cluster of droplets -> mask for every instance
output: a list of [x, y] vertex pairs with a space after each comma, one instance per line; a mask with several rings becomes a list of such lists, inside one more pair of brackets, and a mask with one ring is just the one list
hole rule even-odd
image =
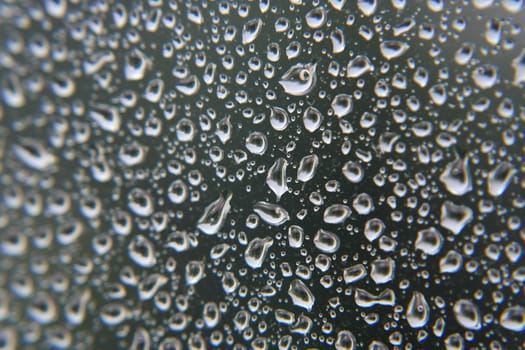
[[135, 349], [273, 349], [334, 348], [338, 350], [405, 348], [518, 348], [525, 325], [523, 246], [523, 145], [525, 59], [522, 0], [475, 0], [464, 2], [386, 0], [270, 1], [255, 2], [150, 0], [141, 2], [44, 0], [27, 2], [1, 1], [0, 103], [0, 350], [23, 348], [92, 348], [114, 346]]

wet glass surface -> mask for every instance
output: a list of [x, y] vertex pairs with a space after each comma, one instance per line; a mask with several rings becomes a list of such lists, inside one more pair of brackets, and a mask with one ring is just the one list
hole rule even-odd
[[524, 346], [525, 313], [523, 247], [524, 238], [523, 141], [525, 62], [525, 11], [521, 0], [423, 1], [384, 0], [272, 1], [80, 1], [76, 0], [0, 1], [0, 193], [0, 349], [211, 349], [517, 349]]

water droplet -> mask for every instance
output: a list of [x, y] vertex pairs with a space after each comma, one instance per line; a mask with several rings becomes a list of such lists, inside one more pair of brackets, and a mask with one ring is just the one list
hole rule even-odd
[[365, 224], [364, 233], [365, 237], [371, 242], [375, 240], [381, 236], [385, 228], [385, 224], [384, 223], [381, 219], [377, 218], [373, 218], [368, 220]]
[[347, 180], [353, 183], [358, 183], [362, 181], [364, 177], [364, 171], [361, 165], [355, 162], [351, 161], [347, 161], [344, 165], [342, 169], [343, 174]]
[[502, 327], [508, 330], [516, 332], [522, 332], [525, 328], [525, 309], [521, 306], [512, 306], [507, 308], [502, 312], [499, 320]]
[[522, 49], [521, 53], [515, 58], [512, 61], [512, 66], [514, 70], [514, 77], [513, 84], [517, 85], [522, 83], [525, 82], [525, 49]]
[[390, 60], [397, 58], [401, 56], [409, 49], [409, 45], [404, 42], [395, 40], [391, 40], [389, 41], [385, 41], [380, 44], [380, 49], [381, 53], [385, 59]]
[[126, 79], [132, 81], [142, 80], [145, 76], [148, 65], [148, 60], [145, 54], [141, 51], [137, 49], [133, 49], [127, 56], [126, 54], [124, 69], [124, 74]]
[[360, 288], [355, 288], [355, 300], [356, 304], [360, 307], [368, 308], [376, 305], [391, 306], [395, 305], [396, 298], [395, 294], [392, 290], [387, 288], [381, 292], [377, 295], [375, 295], [365, 290]]
[[282, 195], [288, 191], [288, 186], [286, 180], [286, 170], [288, 163], [284, 158], [278, 158], [270, 168], [268, 171], [266, 179], [266, 183], [274, 193], [277, 197], [276, 200], [279, 201]]
[[13, 146], [13, 152], [19, 160], [27, 166], [34, 169], [39, 170], [47, 170], [57, 163], [57, 157], [52, 153], [42, 144], [35, 140], [26, 138], [21, 138], [19, 142]]
[[128, 246], [128, 252], [129, 256], [135, 263], [141, 267], [148, 268], [154, 267], [156, 263], [155, 250], [153, 244], [149, 239], [142, 235], [136, 235], [130, 242]]
[[347, 285], [348, 284], [354, 283], [360, 280], [361, 280], [367, 276], [367, 272], [365, 266], [362, 264], [357, 264], [352, 266], [348, 267], [343, 270], [343, 275], [344, 281]]
[[382, 284], [387, 283], [393, 280], [395, 268], [395, 264], [394, 260], [390, 258], [380, 259], [375, 260], [371, 263], [371, 267], [370, 276], [376, 284]]
[[316, 233], [313, 240], [315, 247], [322, 252], [327, 253], [334, 253], [339, 249], [340, 245], [340, 240], [338, 236], [334, 233], [323, 229], [319, 229]]
[[186, 284], [190, 285], [194, 285], [196, 284], [205, 277], [205, 267], [204, 262], [200, 261], [191, 261], [186, 264], [185, 271], [185, 276]]
[[445, 228], [451, 231], [456, 235], [460, 233], [463, 229], [473, 218], [473, 211], [469, 207], [462, 205], [458, 205], [450, 201], [446, 201], [442, 204], [441, 208], [440, 225]]
[[242, 32], [242, 41], [243, 45], [249, 44], [255, 41], [259, 35], [261, 31], [263, 25], [263, 21], [259, 18], [256, 18], [251, 20], [244, 24]]
[[333, 111], [334, 115], [335, 115], [339, 118], [343, 117], [347, 115], [351, 112], [353, 108], [353, 104], [351, 96], [347, 94], [337, 94], [333, 99], [331, 103], [331, 107]]
[[500, 162], [494, 169], [489, 172], [487, 180], [487, 185], [488, 191], [491, 196], [497, 197], [502, 195], [506, 190], [517, 171], [510, 163], [506, 162]]
[[290, 225], [288, 229], [288, 238], [289, 246], [293, 248], [301, 248], [303, 244], [304, 238], [304, 232], [303, 228], [297, 225]]
[[416, 240], [414, 244], [415, 248], [416, 249], [420, 250], [429, 255], [437, 255], [440, 251], [443, 244], [443, 238], [441, 234], [438, 230], [433, 227], [429, 228], [418, 231]]
[[462, 258], [461, 254], [453, 250], [451, 250], [442, 258], [440, 259], [439, 264], [439, 268], [441, 273], [454, 273], [460, 270], [463, 262], [463, 258]]
[[429, 319], [430, 315], [430, 308], [426, 300], [424, 295], [420, 292], [414, 291], [409, 302], [407, 306], [406, 317], [407, 321], [412, 328], [420, 328], [424, 327], [427, 323]]
[[368, 72], [374, 71], [374, 67], [367, 56], [361, 55], [357, 55], [354, 59], [350, 60], [347, 66], [347, 78], [359, 78]]
[[337, 333], [337, 337], [334, 345], [336, 350], [354, 350], [355, 347], [357, 343], [357, 341], [353, 333], [347, 330], [342, 330]]
[[496, 66], [487, 64], [478, 67], [472, 71], [472, 79], [476, 86], [482, 89], [487, 89], [493, 87], [496, 83], [498, 79], [498, 71]]
[[340, 224], [350, 217], [351, 213], [351, 209], [347, 206], [342, 204], [333, 204], [335, 205], [328, 206], [325, 210], [323, 214], [323, 219], [325, 223], [330, 224]]
[[305, 64], [299, 63], [290, 68], [282, 77], [279, 83], [287, 94], [295, 96], [302, 96], [310, 93], [313, 89], [317, 81], [317, 77], [316, 72], [317, 64], [313, 64], [309, 63]]
[[317, 171], [319, 163], [319, 159], [316, 154], [312, 154], [303, 157], [300, 161], [297, 170], [297, 180], [303, 182], [307, 182], [313, 179]]
[[315, 298], [313, 294], [307, 286], [300, 280], [294, 279], [290, 284], [288, 291], [288, 294], [292, 300], [293, 304], [299, 307], [306, 309], [307, 311], [311, 311], [313, 307], [315, 302]]
[[221, 229], [224, 224], [231, 207], [230, 204], [232, 197], [232, 193], [229, 193], [225, 196], [222, 195], [206, 207], [201, 217], [198, 222], [197, 227], [201, 231], [206, 234], [211, 235], [218, 233]]
[[458, 323], [463, 327], [470, 330], [478, 330], [482, 328], [481, 319], [481, 314], [478, 307], [471, 301], [466, 299], [460, 299], [454, 303], [453, 309], [454, 315]]
[[287, 211], [282, 207], [276, 204], [266, 202], [262, 201], [258, 201], [254, 206], [254, 211], [267, 223], [274, 226], [279, 226], [289, 220], [289, 215]]
[[193, 75], [191, 75], [179, 81], [175, 86], [176, 89], [183, 94], [187, 96], [192, 96], [196, 94], [199, 90], [200, 88], [200, 82], [197, 76]]
[[354, 210], [360, 215], [367, 215], [371, 213], [374, 209], [374, 206], [372, 198], [366, 193], [362, 193], [357, 195], [354, 199], [352, 203]]
[[262, 238], [255, 238], [249, 243], [247, 247], [244, 255], [245, 261], [247, 265], [254, 269], [260, 268], [263, 264], [266, 257], [269, 249], [273, 244], [273, 239], [269, 236]]
[[246, 147], [250, 153], [258, 155], [263, 155], [266, 151], [268, 146], [267, 139], [265, 135], [259, 132], [253, 132], [246, 138], [245, 143]]
[[154, 208], [153, 207], [153, 200], [150, 194], [144, 190], [137, 188], [133, 188], [128, 195], [128, 206], [130, 210], [134, 213], [139, 216], [150, 216], [153, 212]]
[[139, 282], [138, 286], [139, 300], [148, 300], [154, 297], [158, 290], [168, 282], [168, 278], [166, 276], [159, 274], [156, 273], [149, 275]]
[[321, 28], [324, 24], [326, 20], [326, 12], [324, 8], [325, 7], [316, 7], [308, 12], [305, 17], [307, 25], [312, 29], [316, 29]]
[[376, 0], [358, 0], [357, 2], [357, 6], [360, 11], [366, 16], [370, 16], [374, 14], [375, 13], [377, 9], [378, 1]]
[[305, 111], [303, 115], [303, 123], [305, 128], [308, 132], [312, 133], [319, 129], [324, 119], [324, 118], [320, 111], [316, 108], [312, 106], [310, 106], [305, 109]]
[[114, 107], [108, 105], [102, 104], [93, 105], [88, 115], [102, 130], [110, 132], [115, 133], [119, 131], [121, 127], [121, 118], [118, 110]]
[[466, 157], [462, 159], [457, 159], [449, 163], [445, 168], [441, 174], [439, 178], [449, 192], [455, 195], [460, 196], [464, 195], [472, 190], [472, 181], [468, 162], [470, 158]]
[[289, 120], [288, 113], [283, 109], [279, 107], [273, 107], [271, 108], [270, 113], [270, 123], [273, 129], [277, 131], [281, 131], [285, 130], [288, 126], [289, 124]]

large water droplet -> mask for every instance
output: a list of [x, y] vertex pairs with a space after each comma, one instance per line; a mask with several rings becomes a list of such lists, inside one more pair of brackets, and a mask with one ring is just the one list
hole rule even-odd
[[245, 251], [244, 258], [247, 265], [254, 269], [260, 268], [263, 264], [269, 249], [273, 244], [273, 239], [269, 236], [262, 238], [254, 238], [248, 245]]
[[200, 230], [204, 233], [210, 235], [218, 233], [224, 224], [231, 207], [230, 204], [232, 197], [232, 193], [228, 193], [224, 196], [222, 195], [206, 207], [201, 217], [198, 222], [197, 227]]
[[472, 190], [472, 182], [468, 163], [469, 161], [468, 156], [463, 159], [457, 159], [449, 163], [441, 174], [439, 180], [444, 183], [448, 191], [454, 195], [461, 196], [468, 192]]
[[286, 180], [286, 170], [288, 163], [284, 158], [278, 158], [270, 168], [268, 171], [266, 179], [266, 183], [278, 198], [275, 200], [279, 201], [282, 195], [288, 191], [288, 186]]
[[420, 292], [414, 291], [409, 302], [407, 306], [406, 317], [407, 321], [412, 328], [420, 328], [424, 327], [427, 323], [429, 319], [430, 315], [430, 308], [426, 300], [424, 295]]
[[263, 21], [259, 18], [255, 18], [247, 22], [243, 25], [242, 34], [242, 42], [244, 45], [249, 44], [256, 40], [261, 31], [263, 25]]
[[487, 185], [488, 191], [491, 196], [497, 197], [502, 195], [505, 191], [509, 185], [512, 179], [517, 172], [517, 171], [510, 163], [506, 162], [500, 162], [494, 169], [489, 172], [487, 180]]
[[315, 85], [317, 81], [317, 77], [316, 72], [317, 64], [313, 64], [309, 63], [305, 64], [299, 63], [290, 68], [282, 77], [279, 83], [283, 88], [286, 93], [295, 96], [302, 96], [307, 94], [311, 92]]
[[269, 202], [259, 201], [254, 206], [254, 211], [267, 223], [274, 226], [279, 226], [289, 220], [289, 215], [287, 211], [282, 207], [276, 204], [268, 203]]
[[302, 281], [298, 279], [294, 279], [290, 284], [288, 291], [288, 295], [291, 297], [293, 304], [299, 307], [306, 309], [307, 311], [311, 311], [313, 307], [315, 302], [315, 298], [313, 294], [310, 290]]
[[456, 235], [460, 233], [463, 229], [473, 218], [473, 211], [469, 207], [462, 205], [458, 205], [450, 201], [446, 201], [442, 204], [441, 208], [440, 225], [445, 228], [451, 231]]
[[315, 176], [319, 163], [319, 159], [316, 154], [312, 154], [303, 157], [300, 161], [297, 170], [297, 180], [303, 182], [307, 182], [311, 180]]
[[481, 329], [482, 325], [481, 320], [481, 314], [479, 309], [472, 301], [465, 299], [461, 299], [456, 301], [453, 308], [454, 315], [458, 323], [463, 327], [470, 330], [477, 330]]
[[333, 253], [337, 251], [340, 246], [340, 240], [338, 236], [334, 233], [323, 229], [319, 229], [315, 235], [313, 241], [316, 248], [325, 253]]

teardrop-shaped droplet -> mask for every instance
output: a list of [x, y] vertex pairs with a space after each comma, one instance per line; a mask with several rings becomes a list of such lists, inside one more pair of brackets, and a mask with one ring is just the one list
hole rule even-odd
[[288, 127], [289, 123], [289, 119], [287, 111], [282, 108], [273, 106], [270, 111], [270, 123], [273, 129], [277, 131], [282, 131], [286, 129]]
[[254, 269], [260, 268], [263, 264], [269, 249], [273, 244], [273, 239], [268, 236], [263, 238], [254, 238], [248, 245], [245, 251], [244, 258], [247, 265]]
[[266, 183], [274, 193], [279, 201], [282, 195], [288, 191], [288, 186], [286, 180], [286, 170], [288, 163], [284, 158], [278, 158], [270, 168], [268, 171], [266, 179]]
[[316, 154], [312, 154], [304, 157], [300, 160], [297, 170], [297, 180], [303, 182], [307, 182], [311, 180], [316, 174], [319, 163], [319, 159]]
[[500, 162], [494, 169], [490, 171], [487, 180], [487, 185], [488, 191], [491, 196], [496, 197], [501, 196], [505, 191], [509, 185], [512, 179], [517, 172], [516, 168], [507, 162]]
[[197, 227], [201, 231], [206, 234], [211, 235], [218, 233], [224, 224], [231, 207], [230, 203], [232, 198], [232, 193], [228, 193], [224, 196], [222, 195], [206, 207], [201, 217], [198, 222]]
[[427, 323], [429, 319], [430, 315], [430, 308], [426, 300], [424, 295], [420, 292], [414, 291], [408, 304], [406, 312], [406, 317], [407, 321], [412, 328], [420, 328], [424, 327]]

